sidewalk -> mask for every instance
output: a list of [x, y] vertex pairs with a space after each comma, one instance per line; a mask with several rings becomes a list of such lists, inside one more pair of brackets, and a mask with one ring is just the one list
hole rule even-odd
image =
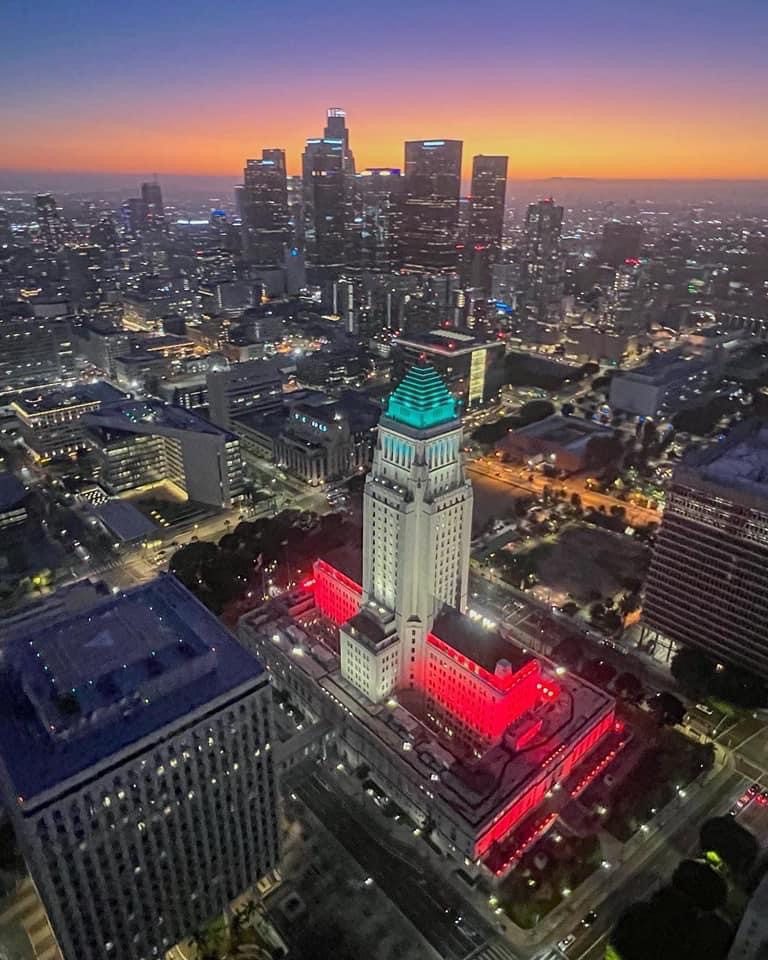
[[[515, 949], [526, 955], [546, 940], [553, 940], [569, 932], [578, 916], [596, 907], [609, 895], [629, 883], [669, 842], [681, 828], [685, 827], [708, 808], [716, 809], [720, 800], [720, 793], [734, 774], [732, 758], [729, 754], [717, 754], [716, 765], [701, 782], [694, 782], [687, 787], [685, 798], [675, 798], [646, 825], [647, 829], [638, 830], [624, 845], [611, 836], [609, 841], [620, 846], [609, 870], [598, 869], [576, 889], [573, 896], [559, 904], [533, 930], [525, 930], [517, 926], [504, 914], [496, 914], [488, 899], [492, 894], [481, 878], [476, 887], [472, 889], [456, 875], [460, 865], [441, 856], [426, 842], [416, 845], [412, 831], [402, 823], [387, 818], [364, 792], [361, 783], [347, 771], [332, 769], [331, 774], [341, 791], [366, 809], [382, 829], [381, 842], [393, 855], [413, 866], [414, 859], [427, 863], [434, 870], [497, 931]], [[562, 924], [562, 930], [555, 932]]]

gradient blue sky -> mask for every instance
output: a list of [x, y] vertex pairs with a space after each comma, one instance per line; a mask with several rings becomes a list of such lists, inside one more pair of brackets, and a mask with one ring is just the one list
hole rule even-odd
[[239, 0], [172, 2], [94, 0], [3, 0], [0, 14], [0, 168], [234, 174], [263, 145], [285, 146], [291, 168], [297, 171], [303, 139], [319, 134], [327, 105], [346, 107], [359, 165], [401, 163], [403, 138], [444, 136], [464, 138], [466, 158], [477, 152], [509, 152], [511, 176], [768, 177], [768, 0], [652, 0], [631, 4], [605, 0], [417, 0], [268, 3]]

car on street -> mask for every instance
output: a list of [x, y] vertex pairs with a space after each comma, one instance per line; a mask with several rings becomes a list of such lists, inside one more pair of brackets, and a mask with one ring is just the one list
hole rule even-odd
[[597, 913], [593, 910], [587, 913], [581, 920], [581, 926], [585, 928], [590, 928], [597, 918]]
[[576, 938], [575, 934], [568, 934], [568, 935], [559, 941], [558, 940], [557, 947], [558, 949], [563, 952], [567, 951], [571, 945], [575, 942]]

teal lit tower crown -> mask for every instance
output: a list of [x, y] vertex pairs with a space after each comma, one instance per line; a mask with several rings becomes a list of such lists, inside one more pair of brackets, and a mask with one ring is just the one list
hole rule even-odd
[[417, 429], [430, 429], [459, 418], [458, 401], [449, 391], [444, 382], [434, 367], [428, 364], [413, 365], [387, 400], [386, 415], [392, 420]]

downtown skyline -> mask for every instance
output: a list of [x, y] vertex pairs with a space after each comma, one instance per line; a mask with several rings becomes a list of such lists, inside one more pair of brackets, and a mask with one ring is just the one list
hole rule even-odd
[[330, 10], [302, 1], [292, 6], [290, 18], [264, 15], [240, 0], [227, 0], [213, 10], [199, 2], [157, 10], [143, 1], [104, 14], [86, 0], [45, 11], [50, 28], [29, 43], [40, 17], [13, 0], [5, 11], [0, 78], [6, 93], [0, 112], [4, 133], [0, 169], [235, 176], [244, 159], [267, 145], [285, 148], [289, 173], [298, 174], [305, 138], [318, 135], [318, 120], [330, 104], [346, 109], [358, 167], [403, 165], [403, 141], [433, 137], [464, 140], [464, 181], [474, 154], [509, 154], [509, 178], [580, 177], [610, 178], [757, 179], [768, 177], [768, 124], [763, 103], [768, 71], [760, 40], [768, 26], [768, 9], [750, 0], [737, 0], [735, 15], [723, 23], [718, 3], [676, 4], [674, 10], [654, 0], [632, 10], [632, 17], [617, 17], [606, 0], [588, 0], [577, 9], [562, 0], [518, 3], [514, 9], [492, 0], [469, 16], [463, 4], [426, 2], [412, 8], [398, 0], [384, 11], [343, 1]]

